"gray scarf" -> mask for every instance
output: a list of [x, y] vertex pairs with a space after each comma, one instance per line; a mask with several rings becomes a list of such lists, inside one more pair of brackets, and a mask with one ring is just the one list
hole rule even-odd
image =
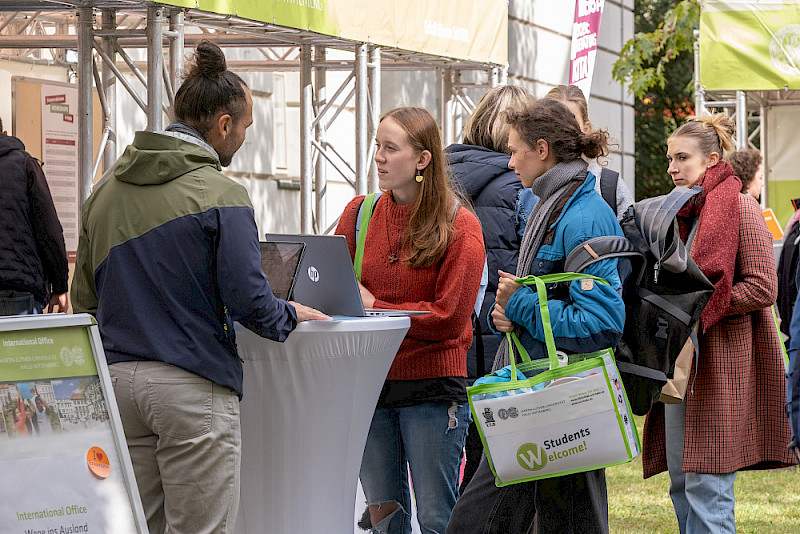
[[[529, 217], [520, 247], [520, 251], [516, 274], [519, 279], [530, 274], [533, 262], [548, 230], [546, 224], [549, 220], [559, 200], [571, 183], [576, 180], [585, 181], [587, 174], [587, 163], [580, 158], [572, 161], [559, 163], [534, 181], [531, 190], [539, 199]], [[492, 370], [496, 371], [510, 363], [507, 339], [505, 337], [497, 351]], [[514, 327], [518, 335], [522, 327], [518, 325]]]
[[219, 155], [206, 138], [195, 129], [185, 124], [178, 122], [174, 122], [167, 126], [167, 128], [161, 133], [164, 135], [175, 137], [187, 142], [203, 147], [207, 150], [217, 159], [219, 159]]

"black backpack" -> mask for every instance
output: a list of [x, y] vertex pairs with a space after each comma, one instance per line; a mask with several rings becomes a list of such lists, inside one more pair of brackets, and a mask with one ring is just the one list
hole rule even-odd
[[630, 208], [621, 223], [624, 236], [603, 236], [588, 240], [571, 251], [565, 261], [565, 272], [580, 272], [588, 265], [607, 258], [618, 258], [626, 312], [626, 320], [621, 339], [614, 352], [632, 410], [637, 415], [645, 415], [659, 398], [662, 388], [673, 374], [675, 361], [689, 338], [698, 346], [694, 328], [715, 287], [701, 271], [689, 254], [693, 232], [685, 244], [680, 238], [676, 214], [689, 199], [702, 191], [698, 186], [691, 189], [676, 187], [669, 194], [640, 201]]

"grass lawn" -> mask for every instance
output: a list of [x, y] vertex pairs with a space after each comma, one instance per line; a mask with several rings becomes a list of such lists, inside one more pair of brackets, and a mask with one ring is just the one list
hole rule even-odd
[[[678, 533], [677, 524], [668, 494], [669, 478], [666, 472], [646, 480], [642, 479], [641, 456], [633, 462], [607, 469], [610, 527], [613, 534], [634, 533]], [[795, 534], [800, 533], [800, 473], [796, 468], [782, 470], [764, 471], [743, 471], [738, 474], [735, 483], [737, 528], [739, 533], [777, 534], [788, 533]], [[636, 423], [640, 433], [643, 428], [644, 418], [636, 417]]]

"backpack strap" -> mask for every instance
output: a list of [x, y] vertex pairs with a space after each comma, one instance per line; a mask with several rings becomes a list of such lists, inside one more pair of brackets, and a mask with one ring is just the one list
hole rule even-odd
[[615, 215], [617, 214], [617, 198], [616, 194], [619, 176], [618, 172], [602, 167], [599, 179], [600, 181], [600, 189], [602, 197], [611, 208]]
[[643, 261], [644, 257], [634, 246], [628, 239], [622, 236], [598, 236], [590, 239], [575, 247], [566, 257], [564, 268], [565, 272], [581, 272], [590, 265], [599, 261], [612, 258], [629, 257], [639, 258]]
[[355, 233], [356, 241], [356, 249], [353, 262], [355, 273], [358, 280], [361, 281], [361, 271], [367, 231], [374, 207], [381, 193], [366, 194], [359, 208], [357, 216]]

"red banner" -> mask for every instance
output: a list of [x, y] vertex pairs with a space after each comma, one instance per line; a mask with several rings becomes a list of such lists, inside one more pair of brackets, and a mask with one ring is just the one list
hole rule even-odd
[[597, 48], [599, 29], [605, 0], [576, 0], [571, 48], [570, 75], [570, 83], [579, 86], [588, 100], [589, 98]]

